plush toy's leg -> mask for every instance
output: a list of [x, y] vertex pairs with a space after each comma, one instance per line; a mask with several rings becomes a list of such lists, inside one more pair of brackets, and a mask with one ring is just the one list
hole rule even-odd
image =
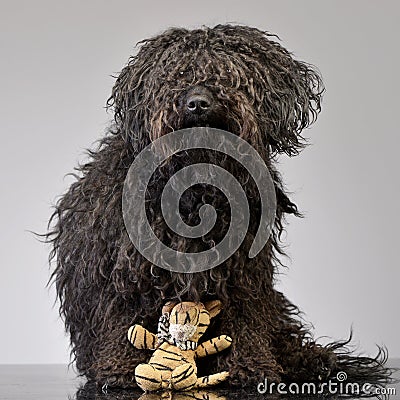
[[[175, 400], [229, 400], [226, 396], [222, 394], [216, 393], [210, 390], [200, 390], [195, 389], [183, 392], [179, 392], [173, 393], [172, 399]], [[169, 400], [172, 398], [165, 397], [165, 399], [160, 397], [158, 400]], [[155, 400], [157, 399], [144, 399], [143, 400]], [[138, 399], [141, 400], [142, 398]]]
[[135, 369], [135, 376], [136, 382], [139, 387], [145, 391], [155, 391], [161, 389], [162, 385], [162, 381], [161, 372], [157, 370], [152, 366], [148, 364], [139, 364]]
[[162, 392], [158, 393], [144, 393], [137, 399], [140, 400], [163, 400], [162, 393]]
[[227, 400], [227, 397], [221, 394], [213, 392], [209, 390], [205, 391], [206, 390], [195, 390], [197, 389], [183, 392], [171, 392], [167, 391], [155, 393], [144, 393], [137, 399], [140, 400], [199, 400]]
[[206, 376], [198, 378], [196, 383], [195, 388], [200, 388], [217, 385], [218, 384], [228, 379], [229, 375], [229, 372], [225, 371], [223, 372], [222, 372]]
[[171, 380], [171, 385], [173, 389], [182, 391], [192, 389], [195, 385], [197, 381], [197, 375], [193, 365], [189, 363], [185, 363], [176, 368], [172, 373]]

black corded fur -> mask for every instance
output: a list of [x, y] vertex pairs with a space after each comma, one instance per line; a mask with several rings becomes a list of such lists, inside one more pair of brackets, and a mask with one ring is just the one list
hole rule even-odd
[[[384, 385], [389, 380], [390, 370], [385, 367], [386, 351], [380, 348], [376, 358], [358, 357], [348, 350], [348, 341], [322, 346], [314, 341], [309, 330], [298, 317], [299, 310], [274, 288], [274, 278], [283, 252], [280, 242], [286, 214], [300, 215], [296, 206], [288, 197], [274, 164], [278, 153], [296, 155], [305, 143], [300, 133], [318, 117], [323, 89], [321, 78], [313, 67], [297, 60], [277, 42], [276, 36], [245, 26], [219, 25], [215, 27], [192, 30], [174, 28], [141, 43], [140, 49], [118, 76], [107, 106], [114, 111], [115, 122], [96, 150], [90, 152], [91, 161], [79, 167], [77, 179], [59, 201], [50, 222], [51, 229], [46, 238], [53, 246], [50, 258], [57, 260], [53, 276], [61, 304], [60, 311], [69, 332], [78, 370], [94, 381], [120, 387], [132, 387], [135, 366], [147, 358], [146, 352], [135, 350], [126, 339], [127, 328], [137, 322], [154, 332], [162, 306], [169, 299], [200, 301], [217, 298], [224, 302], [224, 311], [208, 331], [208, 335], [230, 334], [234, 339], [231, 350], [199, 366], [208, 373], [229, 369], [231, 386], [255, 386], [265, 378], [276, 381], [301, 382], [325, 381], [342, 371], [348, 373], [348, 381], [367, 382]], [[218, 210], [218, 226], [201, 240], [186, 239], [172, 234], [162, 218], [158, 199], [168, 178], [181, 167], [197, 160], [215, 162], [235, 174], [248, 195], [251, 213], [250, 227], [244, 243], [222, 266], [196, 274], [173, 273], [153, 266], [136, 251], [125, 230], [121, 209], [122, 188], [129, 167], [139, 152], [151, 141], [173, 130], [196, 125], [209, 125], [227, 130], [241, 136], [257, 149], [269, 168], [276, 188], [277, 202], [275, 225], [268, 243], [256, 258], [248, 259], [247, 254], [256, 230], [260, 211], [258, 191], [244, 169], [227, 156], [205, 151], [187, 151], [168, 160], [153, 177], [148, 189], [148, 218], [155, 233], [171, 248], [193, 252], [210, 248], [223, 237], [229, 225], [229, 206], [223, 194], [216, 188], [197, 184], [182, 197], [180, 207], [181, 215], [188, 224], [198, 224], [198, 206], [207, 201]], [[201, 87], [212, 93], [216, 105], [214, 111], [205, 118], [194, 119], [183, 110], [182, 103], [189, 89]]]

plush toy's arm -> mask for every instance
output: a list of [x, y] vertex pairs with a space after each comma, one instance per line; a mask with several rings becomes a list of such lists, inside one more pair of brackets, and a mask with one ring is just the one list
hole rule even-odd
[[128, 333], [128, 339], [133, 346], [139, 349], [155, 349], [158, 340], [156, 335], [150, 332], [146, 329], [140, 325], [134, 325], [129, 328]]
[[221, 335], [216, 338], [211, 339], [199, 345], [195, 351], [195, 353], [198, 358], [213, 354], [215, 354], [222, 351], [230, 346], [232, 342], [232, 340], [229, 336], [225, 335]]

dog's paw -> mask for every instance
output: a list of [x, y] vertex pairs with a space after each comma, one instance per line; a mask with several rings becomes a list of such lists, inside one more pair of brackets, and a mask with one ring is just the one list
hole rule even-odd
[[280, 375], [276, 371], [270, 370], [264, 370], [258, 369], [253, 366], [249, 368], [243, 365], [237, 365], [230, 368], [229, 373], [229, 385], [233, 387], [240, 387], [257, 388], [258, 384], [265, 382], [266, 378], [269, 383], [273, 382], [278, 383], [281, 381]]

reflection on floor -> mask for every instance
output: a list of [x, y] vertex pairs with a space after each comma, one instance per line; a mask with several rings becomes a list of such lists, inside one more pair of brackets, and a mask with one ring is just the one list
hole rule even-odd
[[[302, 396], [289, 395], [301, 389], [300, 387], [284, 388], [287, 394], [283, 394], [276, 389], [273, 394], [263, 393], [264, 389], [262, 385], [252, 391], [219, 389], [207, 390], [201, 390], [178, 393], [167, 392], [146, 394], [138, 390], [128, 391], [118, 391], [109, 389], [101, 391], [94, 384], [86, 383], [81, 378], [77, 378], [72, 368], [68, 369], [66, 365], [0, 365], [0, 400], [7, 400], [80, 400], [202, 400], [240, 400], [279, 399], [300, 397], [304, 399], [310, 398], [315, 399], [322, 398], [326, 399], [326, 395], [306, 395], [313, 392], [313, 388], [306, 388]], [[400, 399], [400, 384], [396, 383], [386, 388], [390, 394], [395, 389], [396, 393], [385, 397], [391, 399]], [[390, 367], [400, 368], [400, 359], [389, 360]], [[400, 373], [396, 372], [394, 377], [400, 380]], [[328, 397], [332, 400], [341, 396], [336, 395]], [[347, 395], [347, 399], [353, 398]]]

